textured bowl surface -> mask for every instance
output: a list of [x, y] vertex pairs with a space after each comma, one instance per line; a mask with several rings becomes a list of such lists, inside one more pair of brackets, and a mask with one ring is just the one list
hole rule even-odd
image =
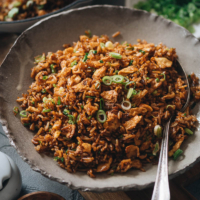
[[[33, 66], [33, 57], [44, 52], [54, 51], [62, 49], [62, 44], [71, 43], [79, 39], [79, 35], [84, 34], [85, 30], [90, 29], [93, 34], [97, 35], [106, 34], [110, 36], [117, 31], [121, 31], [121, 35], [111, 40], [120, 42], [127, 41], [134, 44], [138, 38], [143, 39], [156, 44], [162, 42], [168, 46], [176, 48], [180, 62], [188, 74], [195, 72], [200, 78], [200, 71], [199, 67], [200, 59], [200, 42], [185, 29], [163, 18], [143, 11], [128, 9], [123, 7], [107, 6], [90, 6], [68, 11], [51, 16], [39, 22], [28, 29], [20, 36], [11, 49], [0, 69], [0, 111], [1, 121], [5, 131], [9, 137], [11, 144], [15, 147], [26, 162], [28, 162], [33, 169], [52, 179], [68, 185], [70, 188], [88, 191], [112, 191], [134, 189], [141, 189], [150, 185], [154, 182], [156, 174], [157, 166], [149, 165], [145, 167], [146, 172], [141, 172], [137, 170], [131, 170], [124, 174], [116, 174], [112, 176], [105, 174], [99, 175], [93, 180], [84, 173], [79, 173], [71, 174], [59, 167], [52, 158], [42, 154], [38, 154], [34, 149], [34, 145], [30, 142], [34, 134], [25, 128], [19, 120], [19, 116], [15, 117], [12, 112], [13, 107], [17, 106], [16, 99], [21, 93], [25, 93], [32, 81], [30, 77], [30, 71]], [[200, 132], [199, 127], [194, 135], [188, 138], [181, 148], [184, 152], [183, 156], [177, 161], [170, 160], [169, 165], [169, 172], [171, 178], [184, 171], [198, 160], [200, 155]], [[200, 120], [199, 106], [196, 106], [194, 110], [197, 115], [198, 120]]]

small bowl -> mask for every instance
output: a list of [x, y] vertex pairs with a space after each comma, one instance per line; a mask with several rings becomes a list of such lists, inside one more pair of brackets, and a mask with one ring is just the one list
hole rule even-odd
[[42, 191], [40, 192], [36, 192], [25, 195], [17, 200], [21, 200], [42, 200], [46, 199], [44, 200], [65, 200], [64, 198], [59, 195], [52, 193], [48, 192], [44, 192]]
[[70, 4], [60, 9], [41, 16], [34, 17], [21, 20], [12, 21], [10, 22], [4, 21], [0, 21], [0, 33], [6, 32], [7, 33], [20, 33], [22, 32], [29, 27], [38, 21], [44, 18], [61, 12], [64, 11], [74, 8], [80, 7], [83, 6], [88, 5], [94, 0], [76, 0]]

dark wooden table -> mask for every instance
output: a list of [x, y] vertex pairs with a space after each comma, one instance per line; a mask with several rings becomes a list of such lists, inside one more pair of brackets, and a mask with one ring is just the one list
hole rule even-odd
[[[196, 198], [191, 195], [185, 188], [188, 184], [190, 184], [196, 180], [200, 179], [200, 163], [197, 163], [197, 164], [185, 173], [177, 177], [170, 181], [171, 200], [195, 200]], [[115, 192], [97, 193], [89, 192], [85, 192], [79, 191], [80, 194], [87, 200], [134, 200], [150, 200], [151, 198], [153, 188], [148, 188], [141, 191], [133, 191], [121, 192], [123, 191]], [[13, 34], [0, 34], [0, 65], [8, 52], [10, 48], [18, 36], [19, 35]]]

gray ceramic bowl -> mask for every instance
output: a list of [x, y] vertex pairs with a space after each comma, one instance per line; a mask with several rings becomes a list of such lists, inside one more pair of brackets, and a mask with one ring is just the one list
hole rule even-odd
[[35, 23], [44, 18], [55, 14], [60, 12], [74, 8], [75, 8], [88, 5], [94, 0], [76, 0], [76, 1], [54, 12], [52, 12], [42, 16], [35, 17], [22, 20], [8, 22], [2, 21], [0, 21], [0, 34], [1, 32], [12, 33], [20, 33]]
[[[11, 144], [16, 148], [21, 156], [33, 169], [50, 178], [64, 184], [74, 189], [79, 189], [87, 191], [112, 191], [134, 189], [141, 189], [150, 185], [154, 182], [156, 174], [157, 166], [147, 165], [145, 173], [137, 170], [131, 170], [124, 174], [116, 174], [112, 176], [106, 174], [102, 174], [93, 179], [89, 177], [84, 173], [80, 173], [71, 174], [60, 168], [52, 158], [46, 155], [38, 154], [34, 149], [34, 145], [30, 142], [34, 134], [25, 128], [21, 123], [18, 116], [16, 118], [12, 112], [13, 107], [18, 105], [16, 102], [16, 98], [27, 91], [28, 87], [32, 81], [30, 77], [30, 70], [33, 66], [34, 56], [41, 54], [42, 52], [55, 51], [62, 48], [62, 44], [71, 43], [78, 40], [80, 34], [84, 34], [85, 30], [90, 29], [92, 33], [97, 35], [106, 34], [110, 36], [117, 31], [121, 31], [121, 35], [112, 40], [117, 41], [127, 41], [134, 44], [138, 38], [143, 39], [156, 44], [162, 42], [168, 46], [176, 48], [181, 63], [187, 73], [195, 72], [200, 78], [200, 71], [199, 67], [200, 59], [200, 41], [183, 28], [161, 17], [142, 11], [112, 6], [89, 6], [82, 8], [76, 9], [60, 13], [49, 17], [37, 23], [24, 32], [16, 41], [0, 68], [0, 114], [3, 127], [10, 140]], [[200, 153], [200, 131], [199, 127], [193, 136], [189, 137], [187, 141], [181, 147], [184, 152], [182, 157], [177, 161], [170, 160], [169, 165], [169, 172], [171, 178], [183, 172], [195, 163], [199, 159]], [[198, 120], [200, 120], [199, 106], [196, 106], [194, 111], [197, 115]]]

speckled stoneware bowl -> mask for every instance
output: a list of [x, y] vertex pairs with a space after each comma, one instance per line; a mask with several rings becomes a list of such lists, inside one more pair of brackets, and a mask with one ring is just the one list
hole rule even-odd
[[[177, 49], [179, 60], [187, 73], [195, 72], [200, 78], [200, 70], [199, 66], [200, 60], [200, 41], [183, 28], [161, 17], [143, 11], [128, 9], [123, 7], [107, 6], [89, 6], [68, 11], [49, 17], [37, 23], [23, 33], [14, 44], [2, 65], [0, 69], [0, 104], [1, 120], [4, 129], [9, 138], [11, 143], [18, 151], [21, 156], [33, 169], [50, 178], [64, 184], [74, 189], [79, 189], [87, 191], [112, 191], [134, 189], [142, 189], [150, 185], [154, 182], [156, 176], [157, 166], [149, 165], [145, 167], [146, 172], [142, 172], [137, 170], [131, 170], [124, 174], [116, 174], [112, 176], [106, 174], [99, 174], [96, 178], [92, 179], [84, 173], [77, 173], [73, 174], [69, 173], [58, 166], [52, 157], [39, 154], [35, 151], [34, 146], [31, 142], [33, 133], [25, 128], [20, 121], [19, 116], [15, 117], [12, 112], [13, 107], [17, 105], [16, 99], [21, 93], [25, 93], [32, 81], [30, 77], [31, 68], [33, 68], [34, 56], [41, 54], [42, 52], [55, 51], [62, 48], [62, 44], [71, 43], [78, 40], [80, 34], [84, 34], [85, 30], [90, 29], [92, 33], [97, 35], [106, 34], [110, 36], [117, 31], [121, 32], [120, 36], [112, 40], [121, 42], [126, 40], [130, 43], [135, 43], [138, 38], [143, 39], [156, 44], [162, 42], [169, 47], [173, 47]], [[182, 156], [177, 161], [169, 160], [169, 168], [170, 178], [182, 173], [199, 160], [200, 152], [200, 131], [198, 126], [197, 130], [193, 136], [190, 136], [181, 148], [184, 152]], [[200, 120], [199, 106], [196, 106], [194, 111], [197, 115], [198, 120]]]
[[0, 34], [1, 32], [12, 33], [20, 33], [38, 21], [44, 18], [55, 14], [60, 12], [74, 8], [75, 8], [88, 5], [94, 0], [77, 0], [73, 2], [64, 7], [53, 12], [51, 12], [47, 14], [40, 16], [29, 18], [21, 20], [13, 21], [9, 22], [5, 21], [0, 21]]

